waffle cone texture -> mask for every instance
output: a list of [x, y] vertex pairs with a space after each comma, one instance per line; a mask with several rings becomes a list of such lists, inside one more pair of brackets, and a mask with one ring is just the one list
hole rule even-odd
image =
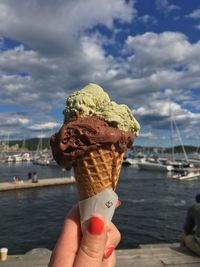
[[81, 158], [77, 159], [76, 164], [74, 167], [74, 173], [80, 198], [82, 200], [93, 196], [108, 188], [115, 190], [116, 186], [118, 182], [120, 172], [123, 160], [124, 153], [120, 153], [116, 150], [114, 145], [110, 146], [112, 147], [106, 148], [100, 148], [95, 150], [89, 151]]

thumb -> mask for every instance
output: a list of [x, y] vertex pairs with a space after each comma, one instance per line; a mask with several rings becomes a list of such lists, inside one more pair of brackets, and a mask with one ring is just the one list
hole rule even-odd
[[105, 222], [102, 217], [93, 216], [93, 217], [88, 220], [85, 230], [83, 231], [83, 235], [79, 250], [75, 261], [74, 267], [86, 267], [90, 266], [95, 267], [100, 267], [102, 263], [103, 256], [107, 239], [107, 227]]

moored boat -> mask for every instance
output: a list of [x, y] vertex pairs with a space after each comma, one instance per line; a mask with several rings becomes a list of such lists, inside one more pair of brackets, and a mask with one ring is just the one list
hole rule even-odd
[[178, 180], [194, 180], [199, 178], [200, 176], [200, 171], [199, 169], [191, 168], [191, 169], [189, 168], [187, 169], [186, 169], [183, 171], [179, 173], [172, 175], [172, 178]]
[[144, 162], [140, 162], [139, 164], [138, 162], [138, 167], [141, 169], [145, 170], [158, 171], [164, 171], [168, 172], [169, 171], [173, 171], [173, 167], [169, 165], [165, 165], [160, 163]]
[[173, 171], [173, 166], [172, 166], [166, 162], [168, 161], [166, 160], [162, 160], [150, 158], [146, 158], [148, 159], [143, 159], [137, 164], [139, 168], [143, 170], [158, 171], [163, 171], [168, 172]]
[[11, 157], [13, 157], [13, 161], [16, 162], [21, 162], [22, 160], [22, 156], [20, 154], [16, 154]]
[[5, 161], [8, 162], [13, 162], [14, 160], [14, 158], [10, 155], [7, 156]]
[[123, 161], [123, 165], [132, 165], [137, 166], [137, 165], [140, 161], [140, 159], [136, 158], [125, 158]]

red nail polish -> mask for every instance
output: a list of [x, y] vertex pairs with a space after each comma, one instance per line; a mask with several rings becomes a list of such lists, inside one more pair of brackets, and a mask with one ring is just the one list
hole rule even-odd
[[113, 252], [114, 248], [115, 247], [109, 247], [104, 254], [104, 259], [108, 259]]
[[91, 217], [93, 218], [90, 218], [88, 225], [88, 230], [91, 234], [96, 235], [100, 235], [102, 232], [104, 228], [104, 223], [100, 218], [96, 217]]

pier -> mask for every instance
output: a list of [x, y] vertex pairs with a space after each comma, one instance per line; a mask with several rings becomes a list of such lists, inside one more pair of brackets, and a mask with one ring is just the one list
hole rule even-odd
[[[197, 256], [184, 247], [180, 247], [178, 243], [173, 244], [163, 244], [145, 245], [141, 245], [139, 248], [133, 249], [116, 250], [117, 259], [117, 263], [116, 267], [179, 267], [200, 267], [200, 257]], [[23, 255], [9, 255], [7, 261], [0, 261], [0, 267], [47, 267], [51, 255], [51, 251], [46, 249], [34, 249]]]
[[32, 181], [23, 181], [23, 183], [19, 182], [13, 183], [15, 182], [6, 182], [0, 183], [0, 192], [3, 191], [15, 190], [24, 189], [36, 188], [43, 187], [60, 185], [73, 184], [76, 182], [74, 177], [72, 176], [70, 177], [65, 177], [53, 178], [43, 179], [39, 179], [37, 183], [33, 183]]

